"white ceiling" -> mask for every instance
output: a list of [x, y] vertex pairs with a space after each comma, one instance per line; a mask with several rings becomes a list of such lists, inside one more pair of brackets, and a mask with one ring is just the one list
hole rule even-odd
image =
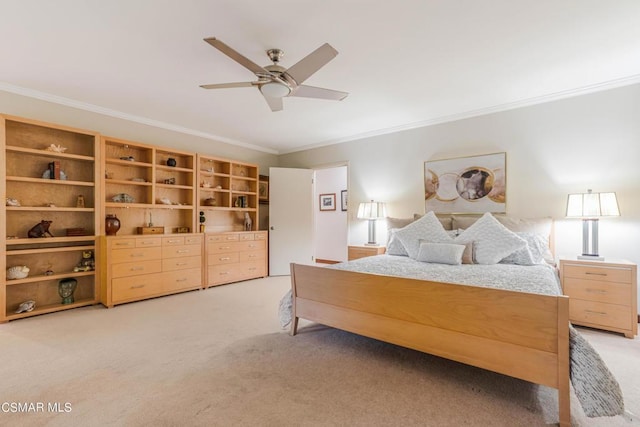
[[[640, 82], [640, 0], [397, 0], [243, 0], [2, 0], [0, 18], [0, 89], [223, 141], [280, 153], [481, 114], [605, 88]], [[213, 35], [259, 65], [269, 65], [265, 50], [278, 47], [286, 52], [281, 64], [287, 68], [327, 41], [340, 54], [304, 83], [351, 93], [343, 102], [285, 97], [284, 111], [272, 113], [256, 87], [204, 91], [201, 84], [256, 80], [253, 74], [202, 40]]]

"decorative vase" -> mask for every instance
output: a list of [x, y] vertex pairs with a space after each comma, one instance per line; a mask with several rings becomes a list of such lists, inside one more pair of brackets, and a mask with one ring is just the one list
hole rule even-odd
[[173, 158], [168, 158], [166, 162], [167, 166], [174, 167], [175, 167], [177, 163], [175, 159]]
[[106, 235], [116, 235], [118, 230], [119, 230], [121, 225], [120, 221], [115, 214], [108, 214], [106, 215], [105, 224], [105, 229]]
[[74, 298], [73, 295], [76, 289], [77, 285], [77, 280], [73, 278], [64, 278], [59, 281], [58, 288], [58, 293], [62, 299], [61, 304], [70, 304], [74, 302]]

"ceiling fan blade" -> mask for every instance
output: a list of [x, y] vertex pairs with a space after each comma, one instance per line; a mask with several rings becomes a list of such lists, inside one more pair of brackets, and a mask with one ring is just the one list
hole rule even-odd
[[334, 48], [327, 43], [325, 43], [317, 49], [295, 64], [286, 70], [286, 74], [293, 78], [298, 85], [302, 84], [305, 80], [321, 68], [336, 56], [338, 53]]
[[226, 55], [254, 73], [258, 75], [271, 75], [268, 71], [263, 68], [239, 53], [224, 43], [214, 37], [206, 38], [203, 40], [219, 50]]
[[200, 85], [201, 88], [208, 89], [215, 89], [230, 88], [247, 87], [251, 87], [255, 85], [254, 82], [238, 82], [234, 83], [230, 83], [214, 84]]
[[292, 92], [289, 96], [296, 97], [300, 97], [315, 98], [331, 100], [342, 100], [347, 97], [350, 93], [315, 87], [311, 86], [302, 85], [298, 86], [296, 90]]
[[277, 98], [264, 96], [265, 99], [271, 109], [272, 112], [280, 111], [283, 110], [283, 103], [282, 98]]

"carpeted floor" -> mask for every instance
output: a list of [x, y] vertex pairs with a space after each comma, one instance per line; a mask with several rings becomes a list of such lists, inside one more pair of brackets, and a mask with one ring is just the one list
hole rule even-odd
[[[288, 276], [251, 281], [120, 306], [109, 310], [97, 306], [31, 318], [0, 325], [0, 425], [33, 426], [400, 426], [543, 426], [557, 421], [557, 402], [554, 390], [304, 321], [297, 337], [291, 337], [277, 325], [277, 302], [289, 287]], [[640, 340], [588, 329], [580, 329], [605, 359], [620, 381], [630, 413], [640, 413]], [[572, 396], [572, 423], [577, 426], [640, 426], [635, 416], [595, 419], [587, 419]], [[32, 404], [32, 412], [12, 412], [18, 402]]]

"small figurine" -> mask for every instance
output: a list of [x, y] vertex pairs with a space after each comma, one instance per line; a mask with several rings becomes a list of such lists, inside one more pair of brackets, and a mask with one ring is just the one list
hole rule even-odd
[[6, 274], [6, 278], [9, 280], [18, 279], [22, 279], [27, 277], [29, 273], [30, 269], [25, 265], [21, 266], [13, 266], [8, 268]]
[[29, 300], [20, 304], [18, 308], [14, 313], [31, 312], [35, 307], [35, 301], [33, 300]]
[[41, 222], [37, 224], [28, 231], [28, 238], [39, 238], [46, 237], [47, 234], [51, 237], [55, 237], [49, 231], [49, 227], [52, 222], [53, 221], [41, 220]]
[[252, 229], [252, 220], [248, 212], [245, 212], [244, 217], [244, 230], [247, 231], [251, 231]]
[[85, 207], [85, 203], [84, 196], [82, 195], [78, 195], [77, 198], [76, 203], [76, 207], [79, 208], [83, 208]]
[[62, 147], [61, 145], [58, 145], [52, 144], [44, 149], [47, 151], [48, 151], [60, 153], [64, 153], [67, 149], [66, 147]]
[[6, 198], [6, 206], [10, 206], [17, 207], [21, 206], [20, 202], [17, 199], [13, 198]]
[[73, 270], [74, 272], [78, 272], [93, 271], [95, 268], [95, 264], [94, 255], [92, 250], [87, 250], [82, 252], [82, 259], [78, 264]]
[[205, 215], [203, 211], [200, 211], [199, 213], [200, 231], [201, 232], [205, 232], [205, 225], [206, 219]]

